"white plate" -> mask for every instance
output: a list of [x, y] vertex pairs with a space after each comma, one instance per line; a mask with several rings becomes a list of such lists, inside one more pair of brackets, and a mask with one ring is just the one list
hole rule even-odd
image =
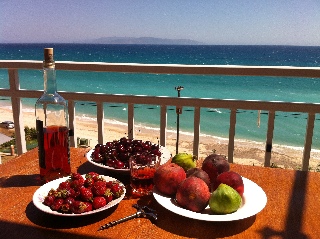
[[265, 206], [267, 202], [267, 197], [264, 191], [257, 184], [250, 180], [243, 177], [244, 186], [243, 203], [241, 207], [235, 212], [230, 214], [220, 215], [213, 214], [208, 205], [205, 210], [200, 213], [194, 212], [183, 208], [177, 205], [174, 199], [169, 197], [162, 194], [154, 187], [153, 194], [158, 203], [167, 209], [173, 212], [182, 216], [199, 220], [208, 221], [232, 221], [247, 218], [256, 214], [260, 212]]
[[[54, 189], [58, 188], [58, 187], [60, 183], [65, 181], [71, 177], [63, 177], [65, 178], [60, 178], [49, 182], [45, 184], [38, 189], [36, 191], [33, 196], [33, 202], [36, 207], [42, 211], [50, 214], [62, 216], [82, 216], [96, 213], [107, 209], [112, 207], [116, 205], [124, 198], [126, 191], [125, 187], [123, 187], [124, 192], [120, 197], [110, 202], [105, 206], [103, 207], [92, 211], [79, 214], [66, 214], [51, 210], [48, 206], [44, 205], [43, 202], [45, 197], [52, 188]], [[123, 186], [123, 184], [116, 179], [108, 176], [100, 175], [102, 177], [107, 181], [117, 181]]]
[[[115, 171], [121, 173], [129, 173], [130, 171], [130, 169], [117, 169], [109, 166], [94, 162], [91, 157], [91, 156], [94, 151], [94, 149], [91, 149], [86, 155], [87, 160], [92, 164], [99, 167], [107, 169], [111, 171]], [[161, 165], [167, 162], [171, 157], [171, 155], [169, 151], [164, 147], [160, 146], [160, 151], [162, 155], [161, 154], [161, 159], [160, 163]]]

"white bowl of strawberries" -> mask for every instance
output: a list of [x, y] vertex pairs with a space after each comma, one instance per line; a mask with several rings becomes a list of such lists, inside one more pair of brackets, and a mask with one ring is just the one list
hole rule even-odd
[[33, 202], [36, 207], [42, 211], [50, 214], [62, 216], [80, 216], [97, 213], [117, 205], [124, 197], [126, 192], [125, 186], [121, 182], [114, 178], [107, 176], [98, 174], [94, 172], [92, 172], [82, 175], [78, 173], [72, 173], [71, 176], [57, 179], [49, 182], [37, 189], [33, 196]]

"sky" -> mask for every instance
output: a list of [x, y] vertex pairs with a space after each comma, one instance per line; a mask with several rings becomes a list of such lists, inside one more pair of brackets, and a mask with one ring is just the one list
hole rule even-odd
[[320, 0], [178, 0], [57, 0], [49, 1], [39, 0], [0, 0], [0, 43], [71, 43], [106, 37], [151, 37], [173, 39], [188, 39], [198, 41], [205, 44], [220, 45], [291, 45], [320, 46]]

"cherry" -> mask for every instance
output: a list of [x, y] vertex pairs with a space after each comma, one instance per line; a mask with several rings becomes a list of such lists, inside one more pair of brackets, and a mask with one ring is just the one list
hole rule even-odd
[[102, 155], [106, 153], [108, 150], [108, 146], [106, 145], [101, 145], [100, 148], [100, 152]]
[[109, 158], [108, 160], [107, 158], [106, 165], [110, 167], [114, 167], [115, 163], [115, 160], [111, 158]]
[[115, 160], [114, 167], [118, 169], [120, 169], [124, 168], [124, 163], [123, 162], [119, 160]]
[[126, 151], [126, 150], [123, 144], [119, 144], [117, 147], [117, 149], [118, 153], [122, 153]]
[[129, 144], [128, 143], [125, 147], [125, 151], [128, 152], [130, 152], [130, 154], [133, 150], [132, 146]]
[[118, 151], [117, 150], [113, 148], [110, 152], [114, 157], [117, 157], [118, 155]]
[[131, 154], [127, 152], [123, 152], [118, 155], [120, 161], [121, 160], [123, 162], [129, 160], [130, 155]]
[[127, 139], [126, 145], [127, 144], [131, 145], [133, 140], [131, 139]]
[[112, 148], [114, 145], [114, 143], [112, 142], [108, 142], [105, 144], [108, 148]]
[[133, 140], [132, 142], [133, 144], [137, 144], [137, 145], [142, 143], [142, 140]]
[[127, 138], [125, 137], [121, 137], [123, 138], [120, 138], [119, 142], [122, 144], [126, 144], [127, 142]]
[[94, 151], [92, 154], [94, 162], [100, 163], [103, 162], [103, 159], [102, 155], [98, 152], [100, 151]]
[[161, 153], [159, 149], [152, 149], [151, 152], [151, 154], [153, 154], [160, 157], [161, 155]]
[[151, 145], [147, 143], [142, 143], [142, 149], [145, 150], [150, 150], [151, 149]]
[[134, 146], [133, 151], [136, 152], [142, 152], [143, 150], [143, 149], [140, 145], [138, 146]]

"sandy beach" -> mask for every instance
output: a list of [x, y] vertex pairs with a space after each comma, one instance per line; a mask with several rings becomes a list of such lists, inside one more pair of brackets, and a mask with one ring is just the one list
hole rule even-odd
[[[264, 143], [244, 140], [235, 140], [234, 157], [234, 163], [259, 166], [263, 166], [264, 162]], [[302, 160], [303, 150], [298, 148], [290, 147], [283, 145], [273, 145], [273, 150], [271, 159], [271, 163], [276, 166], [283, 168], [294, 169], [300, 169], [302, 165]], [[227, 139], [211, 136], [201, 135], [200, 139], [199, 158], [203, 158], [210, 154], [214, 151], [220, 154], [227, 155], [228, 149], [228, 143]], [[76, 137], [89, 139], [90, 146], [94, 147], [97, 143], [98, 134], [96, 121], [78, 116], [76, 119]], [[109, 120], [105, 120], [105, 130], [104, 134], [106, 142], [119, 139], [127, 136], [127, 126], [124, 124], [116, 124]], [[135, 139], [148, 140], [154, 143], [159, 143], [159, 130], [149, 128], [141, 126], [135, 126]], [[180, 133], [179, 148], [179, 152], [192, 153], [193, 147], [193, 135]], [[167, 144], [166, 146], [173, 156], [175, 155], [176, 149], [176, 132], [167, 132]], [[34, 112], [24, 109], [22, 115], [25, 126], [31, 127], [35, 127], [35, 119]], [[309, 167], [311, 171], [315, 171], [320, 161], [320, 150], [312, 150]], [[0, 121], [9, 120], [13, 120], [12, 111], [10, 106], [0, 106]]]

